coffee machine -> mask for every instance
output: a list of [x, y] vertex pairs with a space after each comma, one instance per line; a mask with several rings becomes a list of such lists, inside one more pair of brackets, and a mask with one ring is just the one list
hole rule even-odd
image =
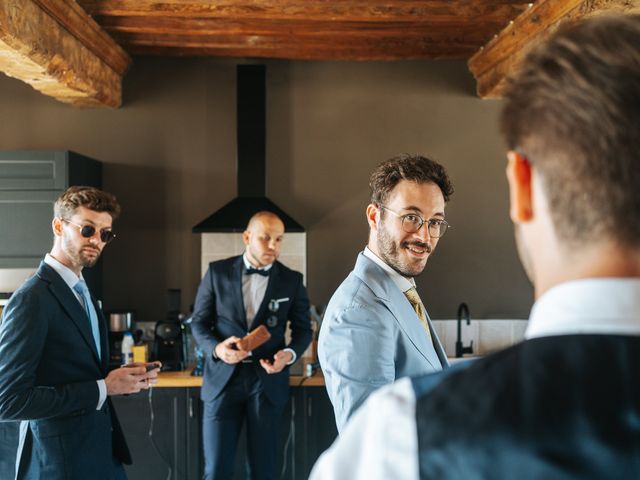
[[124, 333], [131, 330], [134, 313], [131, 311], [112, 311], [108, 313], [109, 323], [109, 330], [108, 334], [110, 359], [109, 357], [109, 370], [120, 367], [122, 363], [121, 352], [121, 345]]
[[184, 370], [185, 366], [185, 354], [184, 350], [185, 342], [185, 333], [183, 323], [184, 315], [180, 312], [181, 298], [181, 289], [168, 289], [168, 312], [166, 318], [157, 322], [155, 328], [155, 335], [153, 349], [153, 358], [162, 362], [162, 371], [177, 371]]

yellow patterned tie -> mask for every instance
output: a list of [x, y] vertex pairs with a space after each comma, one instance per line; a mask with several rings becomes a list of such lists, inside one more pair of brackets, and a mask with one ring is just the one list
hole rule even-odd
[[411, 305], [415, 311], [428, 337], [431, 342], [431, 334], [427, 320], [425, 311], [419, 296], [415, 288], [411, 288], [404, 293]]

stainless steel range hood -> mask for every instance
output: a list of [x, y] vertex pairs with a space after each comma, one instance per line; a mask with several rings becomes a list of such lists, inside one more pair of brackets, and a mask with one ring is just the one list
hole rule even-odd
[[275, 212], [283, 221], [287, 232], [304, 232], [304, 228], [266, 196], [266, 65], [237, 65], [237, 197], [193, 227], [192, 233], [231, 232], [243, 232], [252, 214], [264, 210]]

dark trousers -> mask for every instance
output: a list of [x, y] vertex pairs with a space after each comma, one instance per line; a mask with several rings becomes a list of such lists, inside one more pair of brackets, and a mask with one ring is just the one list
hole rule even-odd
[[236, 449], [243, 422], [246, 420], [247, 446], [247, 468], [250, 480], [272, 480], [276, 478], [276, 468], [278, 437], [278, 429], [284, 407], [273, 405], [265, 395], [255, 369], [255, 365], [251, 363], [241, 363], [236, 368], [231, 378], [221, 394], [213, 400], [204, 403], [203, 428], [203, 443], [205, 463], [205, 480], [233, 480]]

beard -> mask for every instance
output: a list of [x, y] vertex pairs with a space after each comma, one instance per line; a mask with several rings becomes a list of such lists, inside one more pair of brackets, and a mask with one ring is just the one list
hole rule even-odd
[[275, 251], [273, 255], [265, 255], [264, 252], [261, 252], [250, 245], [247, 249], [251, 260], [257, 263], [257, 268], [262, 268], [272, 264], [278, 259], [278, 255]]
[[377, 235], [377, 245], [381, 258], [394, 270], [404, 277], [414, 277], [422, 273], [426, 265], [428, 257], [421, 259], [413, 259], [402, 251], [412, 245], [425, 250], [430, 255], [432, 251], [431, 245], [418, 241], [407, 241], [397, 242], [381, 222]]
[[[100, 249], [87, 244], [79, 246], [73, 244], [72, 241], [63, 239], [62, 248], [66, 255], [76, 266], [84, 268], [87, 267], [93, 267], [97, 262], [101, 253]], [[93, 255], [89, 252], [94, 252], [94, 255]]]

